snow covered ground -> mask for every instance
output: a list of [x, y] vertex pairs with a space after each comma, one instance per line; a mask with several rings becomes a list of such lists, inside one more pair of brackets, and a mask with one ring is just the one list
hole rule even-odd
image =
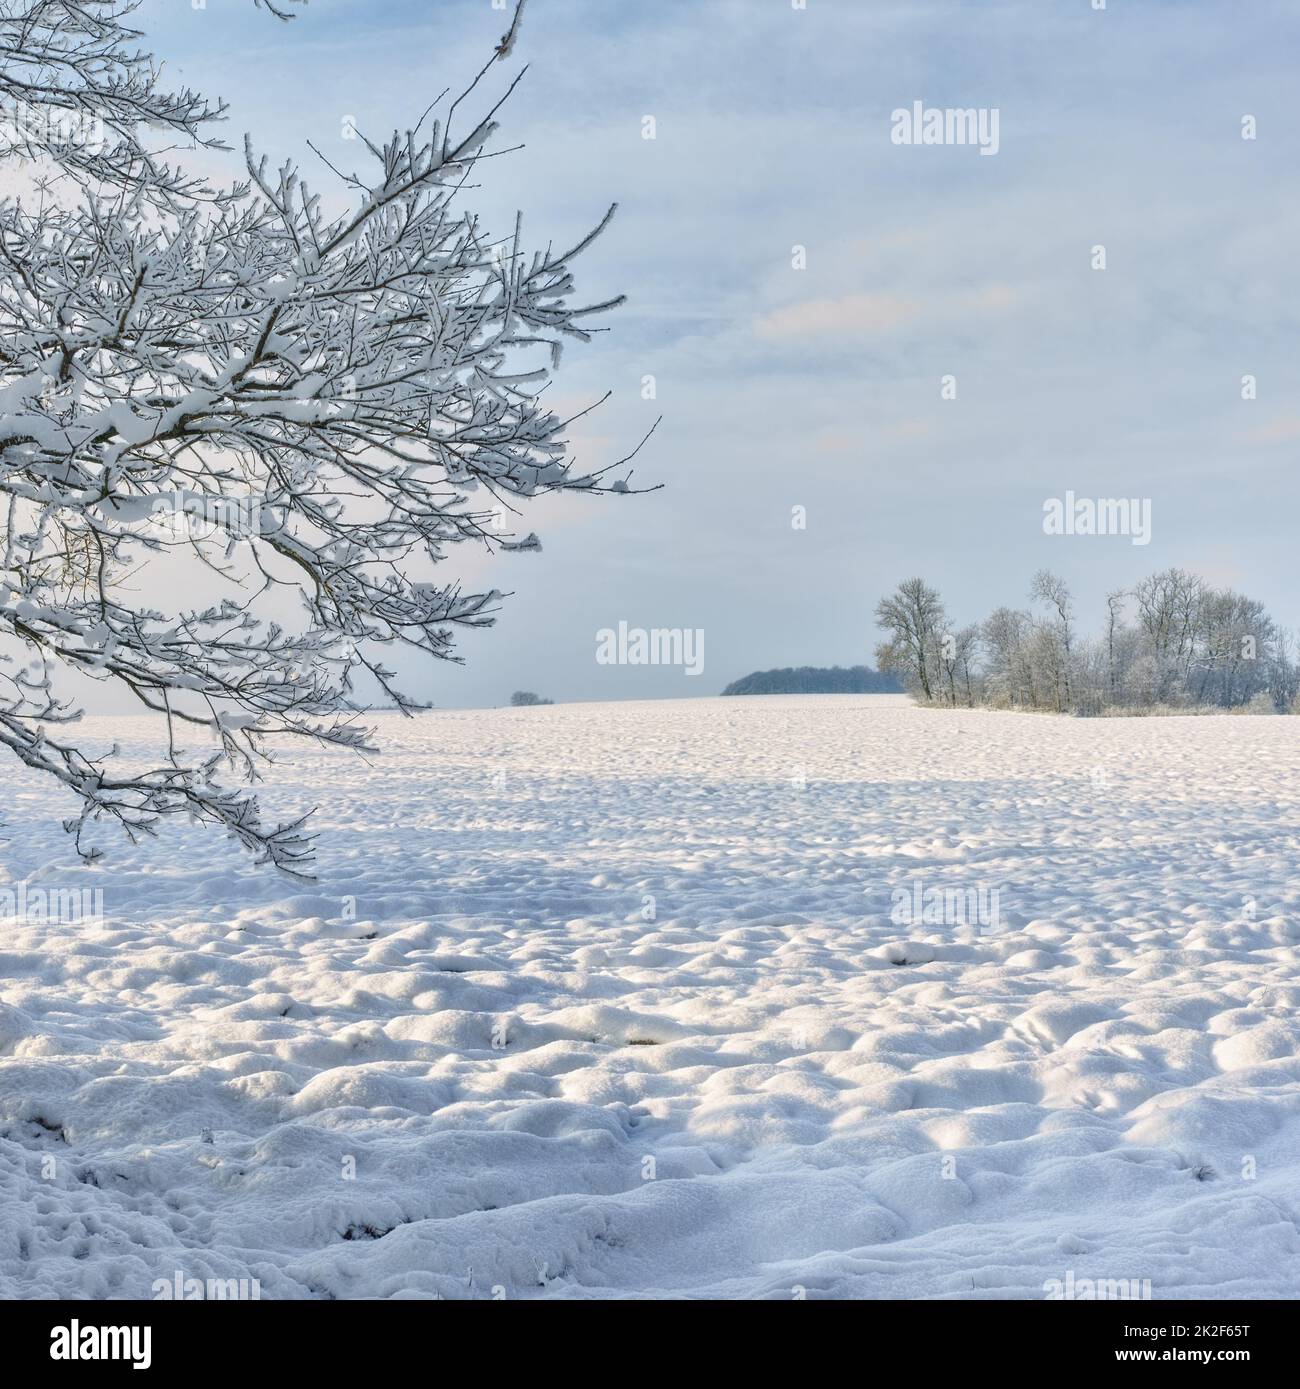
[[[302, 888], [255, 870], [215, 835], [188, 830], [78, 869], [48, 787], [0, 769], [0, 863], [30, 886], [22, 917], [0, 922], [0, 1293], [9, 1296], [150, 1296], [155, 1279], [256, 1277], [263, 1297], [697, 1296], [1044, 1297], [1049, 1280], [1148, 1280], [1157, 1297], [1300, 1295], [1300, 722], [1273, 716], [1099, 721], [915, 709], [893, 696], [833, 696], [565, 706], [380, 718], [384, 755], [372, 763], [312, 750], [284, 762], [267, 801], [280, 809], [319, 803], [320, 881]], [[103, 922], [42, 923], [31, 891], [101, 887]], [[981, 919], [905, 921], [899, 914], [960, 891]], [[91, 722], [95, 739], [139, 740], [139, 724]]]

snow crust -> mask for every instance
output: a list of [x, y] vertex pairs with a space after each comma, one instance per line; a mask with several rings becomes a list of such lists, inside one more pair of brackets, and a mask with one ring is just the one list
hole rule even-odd
[[[215, 836], [187, 829], [77, 868], [49, 787], [6, 765], [0, 806], [0, 881], [104, 890], [103, 921], [0, 920], [0, 1295], [149, 1297], [154, 1279], [257, 1277], [263, 1297], [1035, 1297], [1050, 1279], [1151, 1279], [1153, 1297], [1300, 1296], [1299, 756], [1296, 719], [1255, 717], [1075, 721], [1043, 716], [917, 710], [894, 696], [811, 696], [543, 707], [379, 718], [382, 758], [299, 751], [281, 761], [267, 811], [318, 804], [320, 882], [305, 888], [258, 870]], [[997, 926], [891, 920], [895, 889], [999, 888]], [[90, 740], [139, 748], [140, 724], [90, 720]]]

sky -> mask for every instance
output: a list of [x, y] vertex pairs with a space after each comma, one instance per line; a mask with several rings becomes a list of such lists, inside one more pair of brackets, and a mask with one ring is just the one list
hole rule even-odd
[[[542, 498], [522, 519], [543, 538], [541, 555], [456, 556], [455, 573], [512, 592], [494, 629], [462, 638], [463, 665], [411, 670], [407, 689], [442, 706], [501, 705], [519, 688], [562, 701], [711, 695], [746, 672], [778, 666], [871, 663], [878, 598], [913, 573], [938, 587], [957, 626], [1004, 604], [1027, 606], [1030, 576], [1046, 565], [1070, 581], [1084, 629], [1100, 630], [1105, 593], [1174, 563], [1262, 599], [1282, 624], [1300, 628], [1296, 581], [1300, 364], [1294, 349], [1300, 300], [1300, 132], [1292, 112], [1300, 10], [1281, 0], [1105, 0], [907, 0], [654, 0], [529, 0], [513, 57], [490, 72], [498, 93], [523, 65], [529, 69], [502, 116], [501, 143], [525, 147], [494, 162], [471, 204], [505, 231], [521, 209], [526, 243], [573, 241], [617, 201], [617, 218], [577, 267], [583, 296], [628, 295], [593, 343], [567, 349], [552, 396], [576, 408], [613, 393], [570, 437], [580, 466], [620, 458], [663, 416], [636, 465], [643, 496]], [[247, 131], [274, 160], [294, 155], [325, 188], [331, 179], [305, 145], [347, 164], [349, 119], [374, 139], [413, 123], [432, 99], [476, 72], [509, 22], [490, 0], [313, 0], [287, 25], [242, 0], [145, 0], [136, 19], [173, 78], [227, 100], [232, 145]], [[1152, 538], [1044, 534], [1044, 501], [1074, 496], [1149, 500]], [[619, 626], [701, 631], [702, 673], [671, 665], [599, 664], [597, 633]], [[895, 144], [892, 112], [914, 106], [996, 110], [998, 146]]]

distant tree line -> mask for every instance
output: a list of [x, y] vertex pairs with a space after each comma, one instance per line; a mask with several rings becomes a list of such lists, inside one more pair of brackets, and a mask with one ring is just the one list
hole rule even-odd
[[883, 674], [864, 666], [820, 668], [805, 667], [756, 672], [731, 683], [722, 692], [724, 696], [766, 694], [839, 693], [870, 693], [899, 692], [904, 688], [896, 676]]
[[1063, 579], [1044, 569], [1033, 577], [1026, 608], [1000, 607], [980, 623], [954, 630], [938, 592], [919, 578], [908, 579], [876, 606], [876, 621], [887, 637], [875, 650], [879, 671], [895, 675], [920, 701], [938, 705], [1030, 709], [1093, 715], [1111, 711], [1250, 708], [1256, 711], [1299, 712], [1300, 670], [1293, 636], [1274, 622], [1261, 603], [1229, 588], [1214, 588], [1189, 571], [1172, 567], [1107, 595], [1104, 628], [1091, 637], [1078, 631], [1072, 596]]
[[510, 698], [510, 706], [515, 707], [527, 707], [549, 705], [553, 704], [552, 700], [543, 698], [533, 692], [527, 691], [515, 691]]

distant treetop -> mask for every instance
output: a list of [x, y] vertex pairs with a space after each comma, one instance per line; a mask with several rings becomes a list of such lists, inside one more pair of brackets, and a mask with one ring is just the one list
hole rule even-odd
[[753, 673], [729, 684], [722, 692], [724, 696], [766, 694], [840, 693], [899, 693], [904, 688], [896, 677], [878, 672], [865, 666], [820, 668], [806, 667], [786, 668]]

